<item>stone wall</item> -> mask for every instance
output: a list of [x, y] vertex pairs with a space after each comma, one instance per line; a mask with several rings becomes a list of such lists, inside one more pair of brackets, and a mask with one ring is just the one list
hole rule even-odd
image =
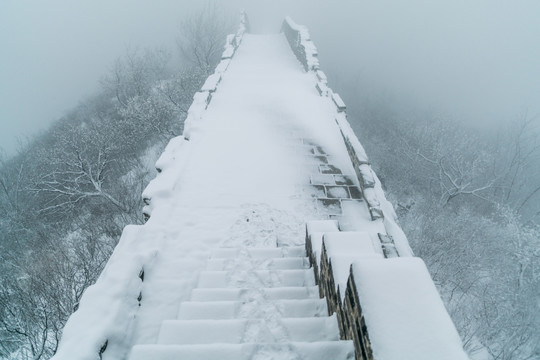
[[[390, 236], [378, 233], [376, 239], [366, 232], [354, 231], [339, 231], [332, 220], [318, 221], [315, 226], [309, 222], [306, 227], [306, 244], [307, 254], [314, 269], [318, 269], [317, 277], [321, 297], [325, 297], [329, 315], [336, 314], [341, 339], [353, 341], [357, 360], [377, 360], [377, 354], [386, 353], [382, 358], [394, 359], [401, 352], [422, 354], [421, 359], [443, 358], [448, 359], [467, 359], [458, 335], [423, 261], [414, 257], [400, 257]], [[324, 229], [325, 221], [327, 232], [311, 231]], [[446, 355], [434, 355], [440, 350]], [[387, 358], [388, 353], [395, 354]]]
[[397, 217], [393, 208], [384, 195], [381, 184], [371, 165], [363, 147], [354, 133], [347, 119], [345, 103], [338, 94], [332, 91], [327, 82], [327, 77], [320, 68], [317, 49], [310, 37], [309, 32], [306, 27], [297, 24], [288, 16], [283, 22], [281, 29], [294, 53], [306, 72], [312, 73], [316, 81], [316, 88], [321, 97], [327, 97], [332, 102], [336, 109], [335, 120], [340, 130], [361, 189], [362, 197], [368, 206], [370, 214], [372, 220], [383, 219], [387, 234], [394, 239], [396, 248], [402, 256], [413, 256], [413, 253], [403, 232], [397, 222]]

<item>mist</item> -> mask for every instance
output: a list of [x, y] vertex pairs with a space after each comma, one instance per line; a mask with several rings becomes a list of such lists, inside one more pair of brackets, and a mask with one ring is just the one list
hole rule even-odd
[[[5, 0], [0, 3], [0, 295], [0, 359], [73, 358], [72, 352], [107, 358], [126, 358], [133, 345], [154, 343], [161, 321], [177, 317], [177, 302], [187, 298], [214, 245], [272, 246], [302, 245], [308, 221], [323, 218], [341, 231], [372, 241], [378, 257], [420, 257], [427, 266], [471, 360], [540, 359], [540, 261], [540, 61], [540, 1], [524, 0], [510, 4], [499, 0], [457, 1], [247, 0], [177, 0], [139, 1]], [[309, 34], [288, 20], [283, 35], [259, 36], [244, 33], [279, 33], [285, 15], [309, 29]], [[281, 326], [279, 333], [270, 328], [253, 331], [264, 338], [271, 333], [283, 346]], [[266, 318], [268, 308], [257, 296], [245, 309], [262, 307]], [[316, 55], [309, 36], [319, 48]]]
[[[540, 20], [540, 3], [533, 1], [504, 2], [483, 0], [472, 3], [462, 0], [452, 2], [417, 0], [407, 2], [386, 0], [376, 2], [340, 0], [332, 3], [321, 1], [250, 1], [235, 0], [218, 3], [231, 13], [245, 7], [250, 19], [253, 32], [278, 32], [283, 16], [290, 15], [299, 23], [306, 25], [319, 49], [322, 68], [331, 75], [330, 83], [347, 98], [359, 95], [346, 92], [355, 87], [362, 95], [371, 97], [387, 94], [415, 107], [427, 108], [451, 118], [472, 124], [491, 125], [514, 120], [524, 114], [532, 118], [540, 112]], [[9, 155], [14, 153], [19, 139], [33, 136], [98, 88], [100, 78], [109, 70], [115, 59], [124, 54], [127, 48], [164, 47], [175, 53], [175, 40], [181, 19], [203, 3], [195, 1], [130, 2], [126, 0], [111, 2], [102, 0], [83, 3], [60, 0], [46, 1], [10, 1], [0, 3], [0, 42], [3, 54], [0, 69], [0, 145]]]
[[11, 154], [16, 150], [18, 143], [46, 128], [85, 97], [98, 90], [100, 78], [110, 70], [115, 60], [124, 54], [128, 48], [139, 49], [162, 47], [174, 50], [174, 41], [180, 19], [193, 6], [187, 1], [135, 2], [124, 0], [112, 2], [101, 0], [89, 2], [75, 2], [64, 0], [56, 0], [45, 2], [34, 0], [21, 2], [8, 0], [0, 3], [0, 41], [3, 56], [0, 62], [0, 147]]

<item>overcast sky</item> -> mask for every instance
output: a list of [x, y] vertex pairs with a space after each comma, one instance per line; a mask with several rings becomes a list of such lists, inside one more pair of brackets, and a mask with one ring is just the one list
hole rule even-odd
[[[540, 113], [540, 0], [505, 1], [499, 0], [376, 0], [332, 0], [229, 0], [219, 2], [232, 9], [246, 8], [254, 32], [277, 32], [284, 15], [291, 15], [298, 22], [308, 26], [319, 49], [323, 69], [341, 79], [355, 79], [363, 86], [375, 91], [389, 92], [425, 107], [434, 107], [461, 119], [485, 124], [515, 119], [518, 114], [527, 109], [531, 115]], [[0, 146], [12, 154], [16, 146], [16, 138], [34, 135], [75, 105], [81, 99], [97, 90], [100, 78], [128, 46], [140, 48], [162, 46], [174, 49], [174, 39], [183, 16], [202, 4], [201, 0], [94, 0], [90, 1], [56, 0], [0, 0]]]

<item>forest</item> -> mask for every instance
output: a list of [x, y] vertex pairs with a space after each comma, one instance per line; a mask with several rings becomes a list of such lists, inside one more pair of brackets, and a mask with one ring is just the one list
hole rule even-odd
[[[99, 91], [81, 102], [48, 129], [21, 147], [16, 155], [2, 158], [0, 168], [0, 359], [49, 359], [55, 352], [65, 323], [78, 304], [85, 289], [96, 281], [116, 244], [125, 224], [143, 224], [141, 192], [155, 175], [154, 163], [170, 138], [181, 134], [186, 113], [194, 95], [217, 63], [226, 35], [236, 21], [221, 17], [214, 11], [206, 11], [183, 20], [177, 49], [129, 49], [102, 78]], [[509, 125], [494, 129], [480, 129], [408, 103], [388, 93], [373, 97], [363, 84], [341, 76], [329, 82], [347, 102], [349, 119], [399, 216], [400, 222], [416, 255], [425, 260], [471, 358], [506, 359], [540, 359], [540, 134], [538, 117], [525, 112]], [[180, 65], [171, 62], [174, 52], [179, 53]]]
[[343, 96], [348, 100], [350, 121], [366, 150], [390, 200], [396, 209], [400, 222], [416, 255], [424, 259], [462, 338], [463, 343], [471, 358], [506, 359], [536, 359], [540, 357], [540, 324], [538, 295], [540, 291], [540, 204], [538, 200], [540, 189], [540, 149], [538, 119], [526, 113], [508, 125], [492, 130], [480, 129], [424, 109], [412, 108], [396, 99], [383, 96], [375, 100], [363, 96], [357, 86], [344, 84]]

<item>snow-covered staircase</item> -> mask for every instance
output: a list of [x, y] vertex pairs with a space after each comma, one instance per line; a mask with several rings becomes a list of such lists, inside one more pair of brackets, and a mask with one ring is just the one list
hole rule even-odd
[[200, 273], [198, 285], [192, 292], [191, 299], [180, 304], [177, 319], [166, 320], [161, 325], [157, 344], [134, 346], [129, 360], [210, 359], [315, 359], [354, 359], [354, 349], [352, 341], [341, 341], [336, 315], [329, 316], [325, 299], [320, 299], [312, 268], [311, 269], [303, 247], [270, 247], [216, 248], [207, 263], [207, 270]]
[[67, 322], [55, 360], [164, 360], [168, 359], [227, 360], [305, 360], [399, 360], [466, 359], [458, 336], [423, 262], [414, 259], [406, 238], [361, 145], [348, 123], [343, 100], [327, 86], [326, 76], [319, 68], [316, 49], [306, 29], [286, 18], [281, 34], [267, 35], [244, 34], [248, 21], [244, 15], [238, 33], [228, 36], [222, 60], [194, 98], [184, 123], [183, 135], [172, 139], [156, 164], [158, 174], [143, 192], [145, 225], [128, 226], [98, 282], [85, 292], [79, 308]]

